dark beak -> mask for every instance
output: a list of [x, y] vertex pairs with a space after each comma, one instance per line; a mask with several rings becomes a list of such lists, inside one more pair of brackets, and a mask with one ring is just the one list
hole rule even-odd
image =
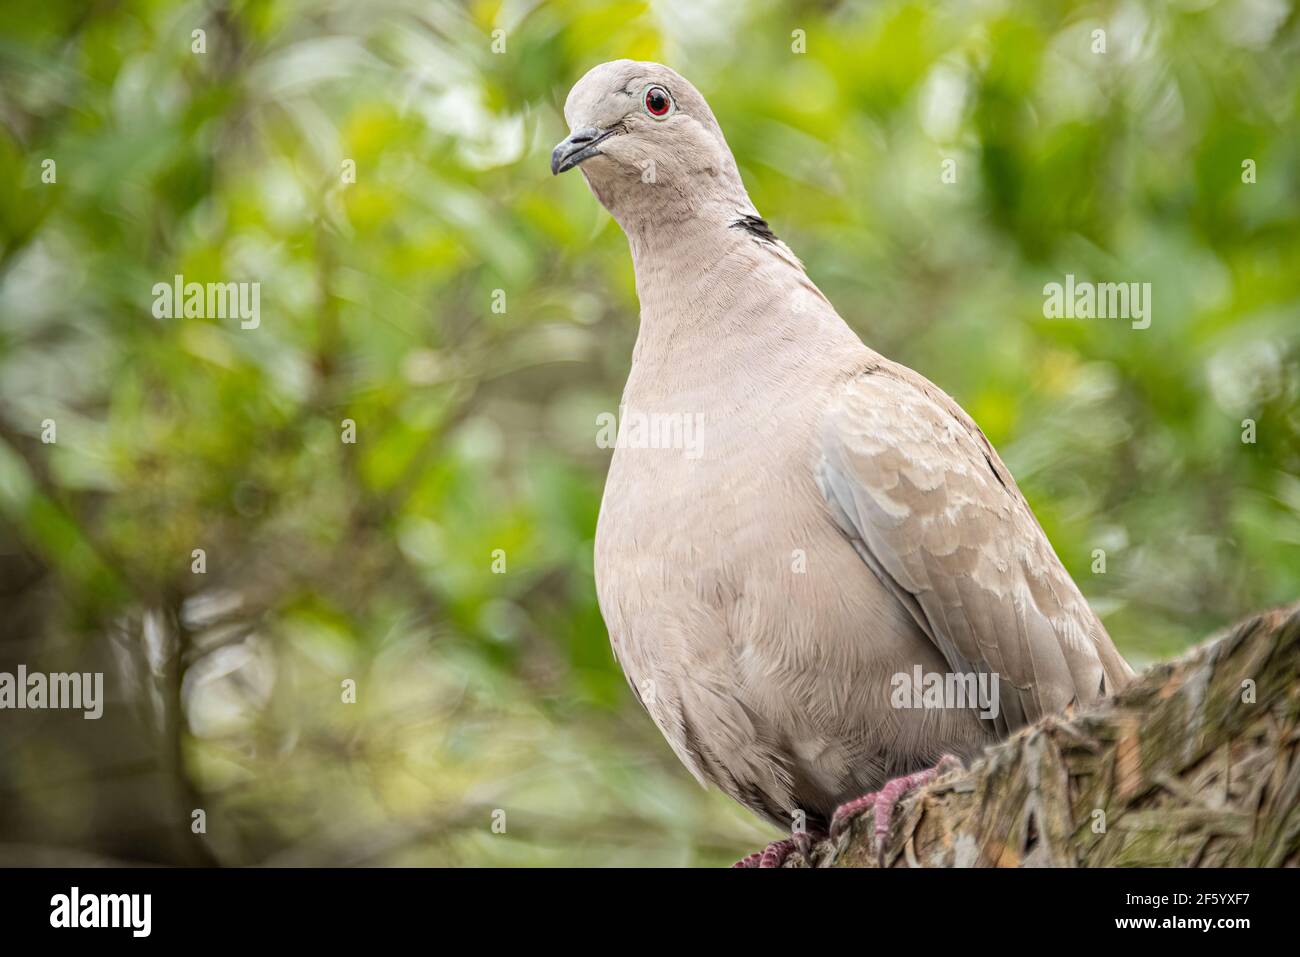
[[587, 127], [575, 131], [554, 148], [551, 159], [551, 169], [554, 176], [575, 167], [592, 156], [600, 154], [597, 145], [615, 134], [618, 130], [603, 130], [593, 127]]

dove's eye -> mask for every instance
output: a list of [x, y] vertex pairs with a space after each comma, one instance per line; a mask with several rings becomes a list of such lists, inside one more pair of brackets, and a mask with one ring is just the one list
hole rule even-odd
[[646, 90], [644, 97], [645, 108], [650, 115], [657, 118], [662, 118], [668, 115], [672, 108], [672, 101], [667, 91], [659, 86], [652, 86]]

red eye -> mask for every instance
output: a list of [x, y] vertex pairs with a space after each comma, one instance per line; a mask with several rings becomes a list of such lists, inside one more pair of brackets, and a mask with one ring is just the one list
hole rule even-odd
[[672, 102], [666, 90], [661, 87], [655, 86], [648, 89], [645, 94], [645, 105], [647, 110], [652, 116], [659, 117], [666, 116], [671, 108]]

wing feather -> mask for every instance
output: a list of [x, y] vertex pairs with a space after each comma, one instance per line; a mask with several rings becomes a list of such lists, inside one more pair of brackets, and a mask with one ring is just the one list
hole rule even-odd
[[998, 674], [1002, 725], [1008, 730], [1075, 702], [1087, 704], [1098, 698], [1104, 676], [1108, 693], [1124, 685], [1133, 675], [1061, 563], [1004, 464], [977, 426], [951, 398], [909, 369], [881, 360], [848, 380], [826, 413], [817, 479], [832, 512], [866, 564], [908, 611], [954, 671]]

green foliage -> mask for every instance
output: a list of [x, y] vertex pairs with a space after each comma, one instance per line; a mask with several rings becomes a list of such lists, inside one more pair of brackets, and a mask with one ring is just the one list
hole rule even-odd
[[[607, 454], [594, 446], [596, 413], [616, 408], [635, 336], [637, 304], [625, 241], [577, 176], [549, 176], [566, 91], [591, 65], [620, 56], [661, 59], [691, 78], [712, 103], [759, 209], [868, 344], [924, 373], [961, 401], [1000, 448], [1065, 562], [1135, 664], [1175, 653], [1217, 626], [1300, 593], [1300, 18], [1240, 3], [538, 3], [258, 0], [228, 4], [51, 1], [0, 12], [0, 575], [23, 645], [0, 649], [0, 664], [74, 638], [92, 648], [153, 612], [174, 623], [183, 654], [181, 773], [210, 810], [212, 851], [224, 862], [718, 863], [767, 834], [721, 798], [698, 791], [632, 700], [611, 657], [592, 589], [591, 546]], [[1153, 323], [1043, 318], [1043, 286], [1070, 273], [1082, 280], [1152, 283]], [[260, 281], [261, 321], [153, 317], [154, 287], [180, 274], [189, 282]], [[13, 745], [13, 820], [56, 831], [37, 739]], [[357, 681], [357, 705], [339, 704], [342, 680]], [[207, 574], [191, 573], [193, 549], [205, 549]], [[495, 808], [507, 811], [507, 834], [490, 831]], [[57, 423], [57, 443], [40, 441], [45, 419]]]

